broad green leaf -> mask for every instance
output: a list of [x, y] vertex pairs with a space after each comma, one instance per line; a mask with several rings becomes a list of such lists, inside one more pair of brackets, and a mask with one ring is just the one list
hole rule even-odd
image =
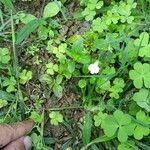
[[139, 39], [136, 39], [134, 42], [135, 45], [138, 46], [147, 46], [149, 41], [149, 34], [147, 32], [143, 32], [142, 34], [141, 32]]
[[113, 116], [109, 115], [110, 116], [106, 116], [106, 119], [105, 117], [104, 121], [102, 125], [103, 130], [104, 128], [104, 132], [106, 136], [110, 137], [114, 136], [119, 126], [117, 122]]
[[17, 37], [16, 44], [19, 44], [33, 32], [42, 24], [44, 20], [42, 19], [36, 19], [31, 21], [27, 24], [18, 32]]
[[56, 97], [61, 98], [63, 94], [62, 91], [63, 93], [63, 89], [61, 85], [57, 84], [56, 83], [53, 87], [53, 91]]
[[148, 90], [143, 88], [144, 89], [140, 89], [140, 91], [135, 93], [133, 97], [133, 100], [136, 101], [136, 102], [140, 107], [146, 109], [149, 113], [150, 111], [150, 94]]
[[20, 13], [19, 16], [20, 21], [25, 24], [27, 24], [31, 21], [37, 19], [34, 15], [24, 13]]
[[61, 8], [61, 2], [50, 2], [45, 6], [44, 10], [43, 15], [44, 18], [50, 17], [54, 17], [53, 16], [57, 15]]
[[8, 7], [8, 10], [14, 10], [14, 6], [13, 5], [12, 0], [0, 0], [0, 2], [2, 2], [7, 9]]
[[[138, 140], [141, 140], [144, 136], [148, 136], [150, 133], [150, 128], [148, 127], [146, 127], [146, 125], [150, 125], [150, 117], [145, 114], [145, 112], [141, 111], [139, 111], [139, 113], [138, 111], [136, 115], [137, 123], [135, 123], [134, 138]], [[140, 121], [141, 124], [139, 124]]]
[[0, 99], [0, 109], [6, 106], [7, 106], [8, 102], [6, 100]]
[[4, 91], [0, 90], [0, 99], [6, 100], [11, 102], [15, 100], [16, 99], [15, 95], [9, 93]]
[[132, 79], [135, 87], [139, 89], [143, 87], [144, 84], [146, 88], [150, 88], [150, 77], [149, 79], [150, 73], [150, 65], [147, 63], [141, 64], [143, 63], [138, 62], [134, 64], [134, 70], [131, 70], [129, 73], [130, 78]]

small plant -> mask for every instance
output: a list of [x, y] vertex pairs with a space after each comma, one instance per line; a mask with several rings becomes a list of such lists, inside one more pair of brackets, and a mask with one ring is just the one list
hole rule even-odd
[[20, 83], [23, 84], [27, 83], [31, 78], [32, 80], [32, 72], [31, 71], [27, 71], [25, 68], [20, 74], [19, 78], [20, 76]]
[[6, 87], [7, 87], [6, 90], [8, 92], [14, 92], [15, 91], [16, 81], [14, 77], [12, 76], [9, 78], [5, 78], [5, 80], [3, 82], [3, 86]]
[[8, 49], [6, 48], [0, 48], [0, 65], [1, 63], [4, 64], [8, 64], [8, 63], [10, 60], [10, 53]]
[[134, 64], [134, 70], [130, 70], [129, 75], [130, 77], [133, 81], [135, 87], [139, 89], [143, 87], [144, 85], [146, 88], [150, 88], [150, 77], [149, 79], [150, 73], [150, 65], [147, 63], [141, 64], [143, 63], [137, 62]]
[[58, 124], [63, 122], [63, 115], [59, 112], [51, 111], [53, 112], [50, 112], [49, 116], [51, 120], [51, 124], [57, 126]]

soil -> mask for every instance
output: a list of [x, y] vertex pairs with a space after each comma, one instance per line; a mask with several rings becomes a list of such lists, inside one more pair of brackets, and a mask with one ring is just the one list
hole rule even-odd
[[[52, 108], [66, 108], [65, 111], [61, 111], [63, 112], [66, 120], [70, 120], [67, 122], [71, 122], [70, 125], [73, 131], [78, 132], [76, 131], [81, 132], [80, 125], [80, 120], [81, 122], [83, 115], [84, 117], [84, 110], [79, 108], [80, 109], [70, 109], [68, 108], [74, 106], [78, 108], [78, 107], [82, 105], [82, 102], [78, 93], [74, 92], [76, 91], [73, 87], [72, 85], [76, 84], [78, 82], [76, 80], [66, 83], [63, 96], [61, 99], [56, 99], [51, 93], [47, 87], [47, 85], [41, 85], [41, 83], [37, 80], [41, 77], [40, 76], [44, 71], [40, 65], [38, 66], [33, 65], [33, 58], [32, 58], [24, 53], [21, 52], [18, 57], [21, 58], [18, 60], [20, 60], [19, 64], [20, 64], [25, 68], [33, 68], [33, 74], [35, 74], [38, 76], [35, 76], [33, 81], [28, 84], [24, 90], [24, 94], [30, 99], [29, 104], [30, 108], [34, 108], [34, 99], [35, 95], [38, 95], [43, 101], [44, 99], [43, 107], [42, 109], [46, 110]], [[63, 142], [64, 144], [67, 139], [73, 138], [66, 126], [62, 124], [56, 127], [51, 125], [49, 119], [48, 114], [45, 113], [46, 118], [45, 116], [44, 132], [44, 136], [49, 137], [54, 137], [56, 141], [54, 148], [55, 150], [59, 150]], [[90, 29], [90, 25], [88, 22], [74, 21], [75, 20], [62, 21], [57, 18], [56, 19], [61, 22], [62, 27], [59, 31], [60, 35], [59, 36], [60, 39], [63, 39], [65, 37], [69, 37], [75, 34], [83, 34]], [[39, 17], [41, 16], [43, 8], [48, 1], [49, 0], [38, 0], [34, 1], [34, 0], [31, 2], [25, 2], [17, 1], [16, 5], [17, 11], [24, 11]], [[78, 4], [76, 0], [68, 3], [67, 7], [68, 5], [67, 11], [65, 15], [69, 15], [69, 17], [73, 18], [74, 11], [78, 8]], [[42, 60], [46, 63], [46, 60], [50, 59], [48, 55], [44, 53], [45, 49], [44, 48], [40, 48], [40, 55]]]

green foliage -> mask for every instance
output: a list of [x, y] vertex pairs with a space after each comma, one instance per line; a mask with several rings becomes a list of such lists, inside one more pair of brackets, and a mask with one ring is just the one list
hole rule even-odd
[[150, 128], [147, 126], [150, 125], [150, 117], [145, 114], [146, 113], [142, 111], [138, 111], [140, 112], [137, 112], [136, 117], [137, 121], [139, 121], [139, 123], [136, 123], [136, 126], [134, 130], [134, 135], [135, 139], [140, 140], [145, 136], [148, 136], [150, 133]]
[[5, 80], [3, 82], [3, 86], [7, 87], [6, 90], [8, 92], [14, 92], [15, 91], [16, 81], [14, 77], [12, 76], [9, 78], [5, 78]]
[[78, 83], [78, 84], [81, 89], [86, 87], [87, 83], [87, 81], [85, 80], [80, 80]]
[[47, 74], [54, 75], [55, 72], [58, 72], [58, 65], [56, 64], [54, 64], [50, 62], [51, 63], [46, 64], [47, 71], [46, 69]]
[[129, 75], [130, 77], [133, 81], [135, 87], [139, 89], [143, 87], [144, 85], [146, 88], [150, 88], [150, 77], [149, 79], [150, 75], [150, 65], [147, 63], [141, 64], [143, 63], [137, 62], [134, 64], [134, 70], [130, 70]]
[[149, 90], [143, 88], [141, 89], [140, 90], [140, 91], [135, 93], [133, 96], [133, 99], [137, 104], [138, 105], [142, 108], [143, 108], [149, 112], [150, 112], [150, 94]]
[[93, 18], [94, 18], [96, 14], [96, 10], [99, 10], [103, 5], [103, 1], [96, 0], [92, 0], [84, 1], [84, 0], [80, 2], [81, 4], [86, 6], [86, 7], [82, 13], [82, 15], [86, 18], [84, 19], [88, 21], [93, 20]]
[[43, 14], [44, 19], [45, 18], [49, 17], [53, 17], [53, 16], [57, 15], [60, 10], [61, 6], [61, 2], [50, 2], [45, 6]]
[[8, 102], [6, 100], [0, 99], [0, 109], [8, 105]]
[[99, 112], [98, 114], [94, 115], [94, 125], [97, 127], [101, 125], [102, 124], [103, 124], [105, 117], [106, 119], [107, 113], [105, 113]]
[[0, 48], [0, 65], [1, 63], [4, 64], [8, 64], [8, 63], [10, 60], [10, 53], [8, 49], [6, 48]]
[[85, 117], [85, 121], [83, 129], [83, 142], [85, 145], [89, 143], [90, 142], [91, 134], [92, 120], [90, 111], [89, 113], [88, 111]]
[[97, 18], [93, 20], [92, 25], [93, 31], [97, 31], [97, 32], [101, 33], [105, 30], [108, 30], [109, 28], [109, 26], [113, 25], [111, 24], [115, 24], [119, 23], [119, 21], [122, 23], [126, 23], [131, 24], [133, 22], [134, 18], [131, 14], [131, 10], [135, 8], [136, 8], [136, 3], [135, 3], [131, 0], [130, 0], [126, 2], [120, 1], [120, 2], [117, 6], [117, 4], [113, 6], [110, 10], [108, 10], [106, 14], [101, 17], [97, 17]]
[[[1, 2], [8, 6], [0, 11], [0, 19], [1, 23], [0, 30], [0, 42], [2, 45], [0, 49], [0, 109], [2, 110], [0, 114], [0, 122], [7, 123], [17, 121], [29, 117], [35, 121], [35, 127], [31, 134], [33, 141], [33, 149], [40, 150], [48, 150], [52, 146], [55, 150], [55, 145], [57, 138], [50, 137], [49, 133], [45, 135], [46, 114], [49, 114], [49, 118], [52, 125], [57, 126], [60, 122], [67, 131], [66, 138], [62, 137], [62, 145], [56, 149], [79, 149], [83, 150], [88, 149], [107, 149], [130, 150], [149, 149], [150, 121], [149, 113], [150, 109], [150, 54], [149, 27], [150, 17], [148, 0], [138, 0], [135, 4], [134, 0], [116, 1], [88, 0], [73, 1], [59, 0], [50, 1], [45, 7], [41, 0], [39, 11], [31, 14], [20, 11], [9, 14], [6, 8], [12, 9], [10, 0], [5, 1], [1, 0]], [[31, 2], [24, 2], [23, 5], [40, 5], [35, 1]], [[19, 6], [18, 5], [15, 0], [15, 6]], [[60, 114], [59, 110], [63, 111]]]
[[109, 137], [111, 137], [115, 135], [116, 134], [117, 134], [118, 140], [121, 142], [126, 142], [128, 138], [129, 135], [130, 137], [133, 133], [134, 127], [131, 123], [131, 117], [127, 114], [125, 114], [121, 111], [117, 110], [112, 114], [114, 115], [110, 115], [106, 116], [106, 117], [103, 122], [102, 125], [101, 125], [104, 130], [104, 133]]
[[20, 73], [19, 78], [20, 76], [20, 83], [22, 84], [26, 84], [31, 78], [32, 80], [32, 71], [28, 71], [25, 69]]
[[30, 118], [34, 120], [34, 122], [38, 123], [42, 123], [43, 119], [43, 118], [38, 112], [34, 111], [30, 113], [32, 114], [31, 115]]
[[124, 80], [120, 78], [116, 78], [113, 82], [114, 85], [108, 90], [111, 92], [110, 95], [111, 98], [115, 98], [118, 99], [119, 97], [119, 93], [123, 92], [123, 89], [125, 85]]
[[51, 124], [57, 126], [58, 124], [63, 122], [63, 116], [60, 112], [54, 111], [53, 111], [49, 113], [49, 116], [51, 120], [51, 122], [50, 120]]
[[139, 150], [139, 149], [135, 144], [133, 141], [127, 141], [127, 142], [119, 144], [118, 149], [119, 150], [136, 150], [134, 149]]
[[137, 39], [134, 41], [135, 47], [136, 45], [139, 49], [139, 54], [137, 54], [141, 57], [146, 57], [150, 58], [150, 49], [149, 38], [149, 34], [146, 32], [142, 32], [139, 37], [139, 39]]
[[19, 15], [19, 19], [23, 24], [27, 24], [31, 21], [37, 19], [34, 15], [24, 13], [20, 13]]

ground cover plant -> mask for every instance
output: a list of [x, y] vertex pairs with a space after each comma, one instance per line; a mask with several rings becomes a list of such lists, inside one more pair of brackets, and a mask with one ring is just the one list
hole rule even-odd
[[0, 123], [10, 123], [20, 121], [29, 118], [33, 119], [35, 123], [35, 127], [30, 135], [33, 141], [33, 149], [36, 150], [126, 150], [150, 150], [150, 36], [150, 0], [72, 0], [0, 0], [0, 100]]

